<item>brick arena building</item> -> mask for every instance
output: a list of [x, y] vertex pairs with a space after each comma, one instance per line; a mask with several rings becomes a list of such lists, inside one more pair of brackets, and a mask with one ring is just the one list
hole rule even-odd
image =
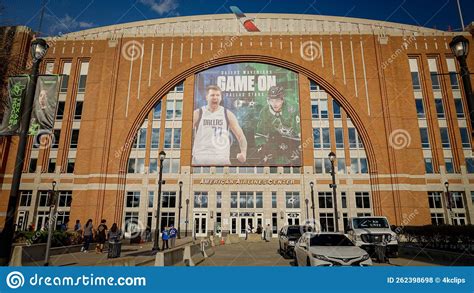
[[[109, 224], [116, 222], [128, 231], [155, 229], [160, 151], [164, 149], [161, 224], [179, 226], [201, 237], [211, 231], [244, 234], [246, 225], [272, 225], [275, 234], [282, 225], [302, 223], [312, 217], [312, 192], [314, 196], [315, 218], [323, 230], [333, 230], [335, 225], [328, 152], [335, 152], [337, 195], [341, 230], [348, 217], [360, 215], [385, 215], [395, 225], [416, 225], [448, 223], [471, 224], [474, 216], [474, 163], [469, 116], [456, 61], [448, 45], [455, 33], [401, 24], [350, 18], [304, 15], [267, 14], [251, 15], [261, 32], [247, 32], [233, 14], [169, 18], [129, 23], [84, 30], [48, 39], [51, 46], [41, 65], [43, 73], [64, 75], [60, 90], [53, 140], [39, 146], [31, 137], [26, 156], [16, 219], [19, 229], [43, 226], [48, 215], [47, 192], [54, 179], [60, 192], [58, 221], [71, 220], [70, 229], [77, 218], [84, 224], [90, 217], [97, 224], [103, 217]], [[271, 66], [274, 70], [284, 70], [294, 77], [297, 111], [288, 116], [298, 117], [300, 145], [298, 163], [268, 163], [242, 164], [233, 157], [230, 164], [193, 164], [193, 115], [199, 74], [220, 66], [241, 65]], [[4, 218], [10, 190], [18, 138], [5, 137], [1, 139], [0, 218]], [[17, 31], [17, 50], [27, 50], [32, 34], [28, 28], [20, 27]], [[229, 78], [236, 74], [232, 71], [222, 71], [228, 79], [221, 82], [223, 99], [236, 81], [229, 85]], [[449, 211], [445, 197], [445, 182], [449, 182], [454, 206]], [[253, 144], [253, 137], [247, 136], [248, 151], [261, 151]], [[249, 101], [238, 97], [232, 100], [236, 108]], [[474, 70], [474, 54], [468, 55], [468, 66]], [[239, 76], [259, 73], [239, 71]], [[471, 34], [464, 32], [465, 36], [473, 43]], [[246, 123], [237, 115], [238, 124]], [[231, 140], [233, 149], [239, 143]]]

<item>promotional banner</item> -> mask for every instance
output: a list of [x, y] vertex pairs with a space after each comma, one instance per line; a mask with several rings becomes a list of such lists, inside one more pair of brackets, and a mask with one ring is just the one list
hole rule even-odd
[[5, 102], [4, 107], [3, 114], [0, 126], [0, 136], [14, 135], [18, 134], [20, 129], [21, 115], [21, 105], [26, 95], [29, 78], [28, 76], [17, 76], [8, 78], [8, 96]]
[[194, 112], [193, 117], [193, 139], [192, 162], [193, 166], [220, 166], [229, 165], [252, 166], [301, 166], [301, 133], [298, 86], [298, 77], [296, 73], [281, 67], [259, 63], [235, 63], [212, 68], [197, 74], [195, 81]]
[[53, 129], [57, 107], [60, 81], [60, 75], [44, 75], [38, 77], [38, 78], [33, 105], [33, 109], [31, 117], [29, 132], [30, 135], [37, 135], [40, 131], [46, 133], [51, 133]]

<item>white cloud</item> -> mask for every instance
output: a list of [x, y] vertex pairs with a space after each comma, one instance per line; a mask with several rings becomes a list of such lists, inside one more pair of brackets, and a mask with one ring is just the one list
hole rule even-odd
[[140, 3], [149, 7], [154, 11], [158, 13], [160, 16], [163, 15], [177, 14], [176, 10], [179, 6], [176, 0], [139, 0]]
[[95, 24], [91, 22], [79, 21], [76, 19], [66, 14], [64, 17], [60, 18], [57, 17], [52, 15], [47, 15], [47, 16], [50, 20], [52, 23], [49, 28], [51, 33], [56, 33], [60, 32], [65, 33], [71, 32], [80, 29], [86, 29], [95, 26]]

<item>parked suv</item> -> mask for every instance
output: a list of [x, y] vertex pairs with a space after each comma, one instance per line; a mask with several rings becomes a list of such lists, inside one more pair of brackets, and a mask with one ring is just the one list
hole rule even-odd
[[349, 223], [346, 231], [348, 238], [352, 240], [355, 244], [365, 250], [370, 254], [373, 255], [375, 251], [375, 247], [378, 245], [386, 245], [386, 254], [390, 257], [398, 257], [398, 243], [396, 235], [390, 228], [390, 225], [386, 217], [354, 217], [349, 219]]
[[279, 235], [279, 250], [280, 254], [285, 255], [293, 256], [295, 244], [298, 240], [301, 237], [302, 233], [311, 231], [311, 226], [289, 225], [290, 226], [285, 226], [280, 230]]

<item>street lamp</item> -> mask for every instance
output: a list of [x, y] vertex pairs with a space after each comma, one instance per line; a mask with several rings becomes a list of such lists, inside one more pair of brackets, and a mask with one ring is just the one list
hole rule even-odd
[[310, 182], [311, 192], [311, 196], [312, 208], [311, 206], [312, 211], [313, 223], [317, 222], [316, 221], [315, 216], [315, 210], [314, 193], [314, 189], [313, 191], [314, 183], [312, 182]]
[[186, 201], [186, 215], [185, 230], [185, 237], [187, 237], [188, 233], [188, 216], [189, 202], [189, 198], [187, 198]]
[[[50, 206], [49, 210], [48, 231], [47, 243], [46, 247], [45, 260], [44, 266], [49, 266], [50, 253], [52, 236], [53, 232], [54, 231], [56, 226], [57, 208], [57, 194], [55, 189], [56, 185], [56, 181], [52, 181], [52, 189], [49, 193], [49, 206]], [[53, 211], [51, 212], [52, 207]]]
[[35, 39], [31, 44], [31, 54], [33, 61], [31, 79], [27, 88], [27, 92], [24, 100], [21, 106], [21, 111], [22, 115], [20, 123], [20, 130], [19, 139], [14, 171], [12, 179], [11, 189], [8, 204], [2, 235], [0, 242], [0, 257], [6, 264], [10, 258], [14, 233], [14, 219], [18, 198], [25, 153], [28, 137], [29, 124], [32, 111], [37, 80], [38, 78], [39, 66], [49, 47], [45, 40], [41, 39]]
[[444, 184], [444, 185], [446, 189], [446, 194], [445, 198], [446, 202], [446, 208], [450, 211], [447, 211], [448, 217], [448, 225], [450, 221], [452, 225], [453, 223], [454, 225], [452, 218], [451, 219], [452, 207], [452, 202], [451, 195], [449, 189], [449, 183], [447, 180]]
[[309, 222], [308, 220], [309, 216], [309, 208], [308, 210], [309, 199], [307, 198], [305, 199], [306, 207], [306, 221], [308, 225]]
[[159, 172], [158, 193], [158, 199], [156, 217], [155, 238], [153, 248], [154, 251], [159, 251], [159, 245], [160, 225], [160, 221], [161, 215], [160, 217], [161, 198], [162, 180], [163, 166], [163, 162], [166, 156], [166, 153], [162, 150], [159, 154], [160, 165]]
[[468, 110], [471, 122], [471, 133], [474, 133], [474, 95], [472, 91], [472, 87], [470, 77], [470, 73], [466, 62], [467, 56], [469, 52], [469, 43], [468, 39], [461, 35], [453, 38], [449, 45], [453, 53], [456, 57], [459, 63], [460, 67], [460, 74], [463, 82], [463, 86], [465, 95], [467, 102]]
[[181, 181], [179, 181], [179, 192], [178, 215], [178, 239], [182, 239], [181, 238], [180, 234], [181, 236], [180, 221], [181, 214], [182, 202], [182, 190], [183, 182]]
[[337, 186], [335, 180], [335, 169], [334, 165], [336, 158], [336, 157], [335, 153], [331, 151], [328, 156], [331, 163], [331, 169], [332, 183], [330, 186], [333, 190], [334, 209], [335, 215], [335, 232], [339, 232], [339, 228], [338, 223], [339, 223], [337, 205], [337, 197], [336, 190]]

